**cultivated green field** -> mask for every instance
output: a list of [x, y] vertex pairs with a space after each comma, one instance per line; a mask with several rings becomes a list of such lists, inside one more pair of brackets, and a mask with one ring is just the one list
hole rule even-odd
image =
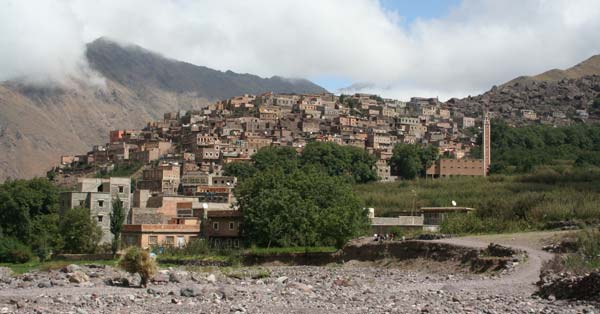
[[406, 211], [424, 206], [451, 206], [452, 200], [456, 201], [458, 206], [472, 207], [478, 209], [474, 215], [454, 217], [444, 226], [448, 232], [459, 233], [485, 233], [540, 229], [555, 221], [573, 220], [584, 223], [593, 223], [600, 220], [600, 168], [571, 168], [563, 169], [541, 168], [532, 173], [524, 175], [479, 177], [459, 177], [440, 179], [421, 179], [410, 181], [356, 185], [354, 190], [367, 206], [375, 208], [377, 216], [394, 216], [397, 212]]

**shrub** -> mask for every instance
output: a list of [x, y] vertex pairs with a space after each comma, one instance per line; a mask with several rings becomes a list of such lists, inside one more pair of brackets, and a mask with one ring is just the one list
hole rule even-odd
[[118, 265], [123, 269], [128, 272], [132, 274], [137, 273], [141, 276], [141, 280], [140, 287], [146, 287], [148, 281], [157, 271], [157, 266], [155, 261], [150, 255], [147, 251], [139, 249], [138, 247], [130, 247], [126, 252], [119, 261]]
[[16, 239], [14, 238], [7, 237], [3, 238], [0, 238], [0, 262], [11, 263], [25, 263], [32, 259], [33, 255], [30, 248]]
[[600, 230], [596, 228], [584, 228], [578, 235], [578, 240], [577, 240], [580, 253], [588, 263], [595, 265], [600, 264]]

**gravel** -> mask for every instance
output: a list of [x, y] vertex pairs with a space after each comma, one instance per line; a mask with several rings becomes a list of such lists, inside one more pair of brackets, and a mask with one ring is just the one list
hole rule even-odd
[[[232, 276], [215, 268], [207, 268], [197, 272], [181, 268], [160, 271], [164, 280], [150, 283], [148, 289], [106, 284], [120, 278], [134, 283], [136, 278], [111, 267], [95, 268], [82, 267], [69, 269], [73, 273], [60, 271], [38, 272], [14, 276], [0, 282], [0, 313], [168, 313], [194, 312], [199, 313], [442, 313], [600, 313], [598, 303], [538, 298], [533, 295], [540, 265], [547, 253], [523, 246], [529, 256], [527, 261], [508, 272], [476, 274], [458, 270], [457, 266], [440, 263], [431, 264], [426, 261], [407, 263], [389, 263], [387, 267], [382, 264], [350, 263], [320, 267], [314, 266], [264, 266], [261, 271], [268, 271], [268, 275], [255, 280], [250, 276]], [[69, 280], [75, 271], [87, 275], [87, 281], [76, 283]], [[468, 240], [443, 239], [457, 244], [472, 245]], [[49, 282], [60, 282], [63, 284], [42, 288]], [[254, 269], [241, 269], [236, 273], [252, 273]]]

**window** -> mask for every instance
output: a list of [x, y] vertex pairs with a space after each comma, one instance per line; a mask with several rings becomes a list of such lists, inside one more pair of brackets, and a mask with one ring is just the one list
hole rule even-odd
[[154, 246], [158, 245], [158, 237], [156, 236], [149, 236], [149, 245]]
[[102, 222], [103, 220], [103, 216], [101, 215], [99, 215], [97, 216], [98, 222]]
[[169, 246], [173, 246], [174, 244], [174, 236], [166, 236], [165, 239], [165, 245]]
[[239, 239], [234, 239], [233, 241], [233, 245], [235, 248], [239, 248]]
[[98, 203], [99, 208], [100, 207], [104, 207], [104, 200], [99, 200]]
[[234, 230], [234, 222], [229, 222], [229, 230]]
[[124, 193], [124, 186], [119, 186], [118, 189], [119, 189], [119, 193]]
[[215, 230], [219, 230], [219, 222], [214, 222], [213, 225], [213, 229]]

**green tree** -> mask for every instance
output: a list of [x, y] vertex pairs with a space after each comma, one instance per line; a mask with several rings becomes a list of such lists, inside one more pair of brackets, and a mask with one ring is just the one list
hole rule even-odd
[[31, 238], [31, 223], [35, 217], [42, 215], [57, 213], [58, 209], [59, 189], [45, 178], [36, 178], [29, 180], [8, 180], [4, 183], [0, 185], [0, 228], [5, 236], [12, 236], [25, 243]]
[[102, 230], [97, 224], [95, 220], [91, 218], [89, 209], [83, 208], [74, 208], [66, 211], [61, 218], [60, 229], [64, 239], [64, 251], [67, 253], [94, 253], [102, 237]]
[[113, 237], [111, 245], [112, 253], [114, 256], [119, 249], [121, 244], [121, 234], [126, 216], [125, 211], [123, 207], [123, 203], [117, 196], [117, 199], [113, 201], [112, 206], [112, 211], [110, 214], [110, 231]]
[[254, 165], [250, 163], [244, 162], [234, 162], [223, 165], [223, 169], [224, 175], [229, 176], [235, 176], [240, 182], [248, 178], [253, 176], [257, 171]]
[[330, 175], [335, 176], [347, 175], [352, 178], [355, 183], [366, 183], [378, 180], [375, 168], [376, 158], [364, 150], [357, 147], [349, 146], [343, 146], [330, 142], [313, 142], [306, 145], [300, 156], [301, 164], [305, 166], [310, 165], [321, 167]]
[[253, 161], [256, 169], [260, 171], [270, 168], [278, 167], [281, 168], [287, 172], [291, 172], [298, 167], [298, 155], [295, 149], [291, 147], [283, 146], [285, 147], [275, 146], [265, 147], [260, 149], [257, 153], [252, 156]]
[[394, 147], [392, 156], [390, 162], [391, 170], [392, 174], [396, 175], [404, 179], [413, 179], [417, 177], [420, 173], [422, 169], [420, 158], [419, 150], [418, 146], [411, 144], [399, 144]]
[[34, 218], [32, 222], [31, 236], [29, 242], [33, 251], [40, 261], [44, 261], [50, 257], [52, 253], [57, 252], [62, 250], [64, 243], [59, 227], [60, 221], [60, 216], [57, 214], [50, 214], [46, 215], [41, 215]]
[[342, 246], [348, 239], [362, 234], [368, 226], [368, 221], [366, 213], [360, 202], [353, 192], [348, 182], [341, 177], [332, 177], [314, 167], [293, 170], [291, 173], [287, 173], [281, 168], [271, 168], [258, 173], [253, 177], [241, 183], [236, 189], [239, 208], [244, 212], [244, 223], [242, 227], [242, 232], [247, 239], [251, 239], [254, 244], [261, 246], [308, 246], [331, 245]]

